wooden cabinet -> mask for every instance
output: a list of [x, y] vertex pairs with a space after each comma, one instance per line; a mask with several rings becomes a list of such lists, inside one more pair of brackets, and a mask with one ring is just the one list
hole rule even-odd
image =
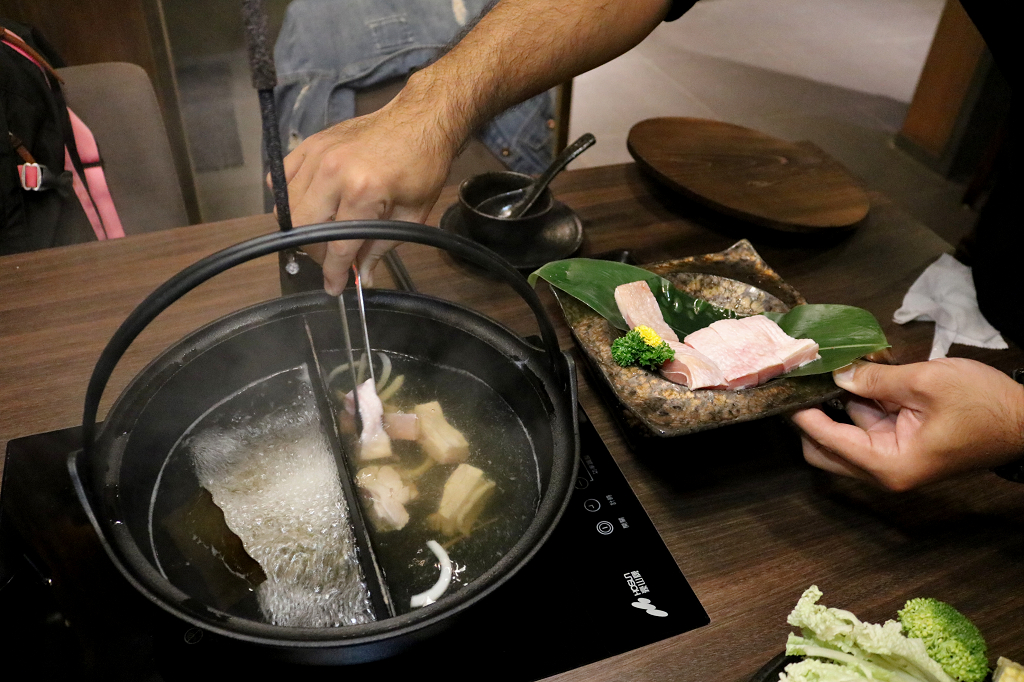
[[947, 177], [964, 179], [986, 172], [1000, 145], [1009, 110], [1010, 87], [995, 65], [982, 37], [958, 0], [947, 0], [905, 121], [896, 139], [899, 146]]

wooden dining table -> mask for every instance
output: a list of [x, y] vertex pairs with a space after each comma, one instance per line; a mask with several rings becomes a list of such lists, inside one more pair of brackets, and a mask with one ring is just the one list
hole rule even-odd
[[[554, 676], [561, 681], [745, 681], [784, 648], [790, 628], [785, 619], [805, 587], [819, 585], [826, 604], [849, 609], [867, 621], [889, 620], [912, 597], [933, 596], [955, 605], [976, 623], [988, 639], [991, 661], [1000, 654], [1024, 662], [1024, 487], [983, 471], [899, 494], [814, 469], [803, 462], [798, 435], [784, 418], [774, 417], [665, 440], [656, 447], [630, 448], [585, 363], [580, 362], [580, 401], [710, 617], [709, 625]], [[872, 193], [869, 216], [853, 230], [815, 235], [791, 235], [765, 230], [714, 214], [658, 188], [632, 164], [564, 172], [553, 184], [554, 195], [580, 215], [585, 232], [579, 255], [592, 256], [628, 251], [635, 262], [647, 263], [719, 251], [746, 237], [770, 266], [810, 302], [842, 303], [866, 308], [879, 319], [899, 363], [926, 361], [935, 327], [927, 321], [896, 325], [891, 319], [907, 289], [930, 263], [953, 248], [880, 194]], [[277, 228], [271, 215], [261, 215], [0, 258], [0, 448], [12, 439], [80, 424], [87, 381], [99, 354], [120, 323], [156, 286], [202, 256]], [[132, 345], [114, 373], [101, 404], [101, 417], [131, 378], [168, 345], [198, 327], [231, 312], [280, 295], [278, 259], [270, 255], [238, 267], [198, 287], [160, 315]], [[501, 321], [521, 335], [537, 332], [526, 308], [509, 287], [437, 250], [405, 243], [396, 250], [420, 292], [461, 303]], [[1007, 372], [1024, 365], [1024, 352], [1014, 344], [1000, 351], [954, 345], [949, 355], [974, 358]], [[575, 346], [554, 297], [543, 283], [537, 287], [565, 350]], [[446, 188], [427, 222], [435, 226], [455, 197], [455, 188]], [[389, 273], [380, 266], [376, 286], [393, 286]], [[566, 646], [567, 642], [538, 642], [536, 646]]]

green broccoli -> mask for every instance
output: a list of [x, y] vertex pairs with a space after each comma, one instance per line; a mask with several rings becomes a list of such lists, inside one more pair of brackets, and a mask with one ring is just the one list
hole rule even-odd
[[675, 351], [665, 342], [649, 327], [640, 325], [630, 331], [624, 336], [617, 339], [612, 343], [611, 350], [613, 358], [619, 365], [625, 367], [635, 365], [656, 371], [667, 361], [674, 358]]
[[929, 656], [940, 664], [949, 675], [960, 682], [983, 682], [988, 672], [987, 645], [980, 631], [969, 619], [950, 605], [934, 598], [918, 598], [909, 600], [897, 615], [907, 637], [922, 639]]

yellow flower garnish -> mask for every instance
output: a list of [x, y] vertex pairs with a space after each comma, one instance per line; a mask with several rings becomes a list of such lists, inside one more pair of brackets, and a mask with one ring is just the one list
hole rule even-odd
[[662, 342], [661, 337], [651, 328], [644, 325], [640, 325], [635, 328], [635, 331], [637, 331], [646, 345], [653, 347], [659, 346]]

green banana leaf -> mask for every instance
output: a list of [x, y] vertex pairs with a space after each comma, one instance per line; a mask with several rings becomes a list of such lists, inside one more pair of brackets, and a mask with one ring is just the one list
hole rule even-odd
[[647, 282], [659, 303], [667, 323], [683, 336], [721, 319], [742, 317], [733, 311], [693, 297], [678, 289], [669, 281], [644, 269], [618, 262], [583, 258], [577, 258], [550, 262], [531, 274], [527, 280], [534, 287], [538, 277], [585, 303], [617, 328], [626, 331], [629, 327], [622, 318], [614, 299], [614, 291], [617, 286], [640, 280]]
[[794, 377], [825, 373], [845, 366], [857, 359], [869, 354], [889, 347], [887, 340], [875, 317], [868, 311], [857, 307], [834, 304], [808, 304], [795, 307], [787, 313], [763, 313], [774, 320], [786, 333], [795, 338], [810, 338], [818, 342], [820, 359], [814, 361], [788, 372], [785, 376]]
[[[614, 290], [619, 285], [640, 280], [648, 281], [667, 323], [682, 337], [720, 319], [742, 317], [735, 312], [693, 297], [678, 289], [667, 280], [644, 269], [617, 262], [579, 258], [556, 261], [544, 265], [529, 276], [529, 283], [535, 286], [538, 277], [583, 302], [619, 329], [628, 330], [614, 300]], [[796, 307], [786, 313], [764, 313], [793, 338], [810, 338], [818, 343], [821, 358], [789, 372], [784, 376], [793, 377], [827, 373], [844, 366], [863, 356], [890, 347], [884, 334], [871, 312], [855, 307], [833, 304], [809, 304]]]

